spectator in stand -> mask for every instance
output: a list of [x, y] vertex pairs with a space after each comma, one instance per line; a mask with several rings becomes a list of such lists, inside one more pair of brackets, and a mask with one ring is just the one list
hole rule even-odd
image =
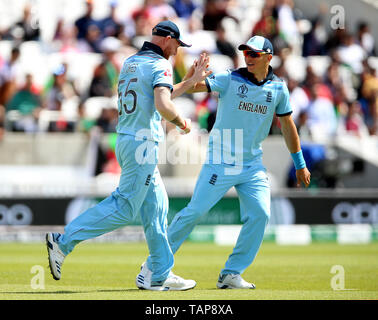
[[308, 115], [306, 111], [304, 110], [300, 112], [297, 118], [296, 125], [298, 133], [300, 137], [301, 141], [311, 141], [312, 139], [311, 131], [308, 124]]
[[287, 82], [290, 77], [285, 66], [285, 64], [283, 60], [281, 60], [279, 65], [273, 70], [275, 71], [274, 73], [280, 78]]
[[312, 27], [308, 33], [304, 34], [303, 39], [302, 55], [305, 57], [309, 56], [318, 55], [325, 55], [325, 44], [327, 40], [327, 34], [324, 26], [322, 17], [318, 15], [318, 17], [314, 19], [311, 23]]
[[355, 83], [355, 76], [350, 67], [341, 62], [337, 49], [333, 49], [329, 54], [329, 55], [331, 59], [331, 65], [336, 65], [337, 67], [337, 72], [338, 76], [337, 77], [342, 84], [345, 89], [347, 100], [353, 100], [357, 98], [357, 94], [356, 89], [357, 87]]
[[99, 163], [98, 162], [97, 168], [98, 166], [98, 173], [114, 174], [118, 176], [121, 174], [121, 169], [119, 164], [118, 163], [115, 151], [117, 136], [119, 136], [115, 133], [111, 133], [109, 134], [108, 135], [108, 142], [107, 144], [103, 144], [102, 149], [100, 153], [98, 154], [103, 153], [103, 162]]
[[[149, 36], [152, 28], [159, 22], [163, 20], [175, 20], [177, 17], [175, 10], [164, 0], [144, 0], [143, 5], [136, 9], [131, 15], [132, 19], [134, 22], [135, 33], [134, 36]], [[133, 39], [131, 42], [137, 47], [134, 43]]]
[[85, 15], [76, 20], [74, 24], [77, 30], [77, 39], [85, 40], [88, 34], [88, 29], [89, 29], [91, 25], [97, 25], [98, 23], [99, 22], [92, 17], [93, 9], [93, 0], [86, 0], [86, 11]]
[[106, 97], [110, 97], [113, 96], [114, 92], [112, 84], [107, 74], [106, 66], [104, 61], [103, 61], [95, 68], [94, 73], [89, 89], [89, 97], [102, 96]]
[[343, 35], [341, 46], [337, 49], [341, 62], [346, 64], [350, 66], [353, 72], [358, 75], [362, 73], [363, 69], [362, 65], [362, 61], [366, 58], [366, 54], [364, 50], [360, 45], [356, 43], [353, 35], [348, 33]]
[[319, 83], [310, 88], [310, 102], [306, 110], [308, 116], [308, 120], [307, 122], [312, 136], [318, 138], [323, 138], [328, 139], [332, 137], [336, 134], [337, 126], [337, 121], [335, 109], [333, 103], [328, 99], [321, 95], [320, 94], [320, 90]]
[[80, 101], [79, 105], [78, 106], [78, 119], [76, 122], [75, 127], [75, 131], [78, 132], [89, 133], [91, 130], [96, 124], [96, 120], [91, 118], [87, 117], [85, 111], [85, 101]]
[[116, 57], [117, 52], [121, 46], [121, 41], [113, 37], [108, 37], [103, 40], [101, 44], [101, 49], [103, 52], [103, 59], [101, 63], [95, 68], [94, 72], [94, 76], [90, 85], [89, 92], [89, 97], [98, 96], [104, 96], [111, 97], [117, 93], [117, 89], [118, 77], [120, 70], [120, 64]]
[[231, 43], [226, 37], [226, 33], [225, 28], [221, 25], [223, 24], [219, 24], [216, 30], [216, 43], [217, 51], [221, 54], [229, 57], [233, 62], [234, 68], [238, 68], [239, 62], [238, 56], [234, 46]]
[[154, 25], [151, 21], [152, 21], [149, 10], [149, 1], [151, 0], [145, 0], [142, 6], [138, 8], [133, 12], [131, 16], [133, 21], [134, 21], [134, 27], [135, 29], [134, 36], [149, 36], [152, 29]]
[[34, 132], [38, 131], [38, 120], [39, 114], [41, 107], [40, 90], [35, 86], [33, 82], [33, 78], [31, 74], [26, 74], [25, 79], [25, 84], [18, 90], [16, 92], [6, 106], [7, 112], [14, 110], [18, 111], [22, 117], [14, 123], [12, 130], [20, 132]]
[[101, 31], [97, 24], [92, 24], [88, 26], [86, 37], [83, 39], [79, 39], [78, 41], [78, 45], [77, 45], [80, 52], [85, 52], [102, 53], [101, 48], [102, 36]]
[[47, 110], [51, 110], [60, 111], [61, 109], [64, 98], [63, 91], [64, 79], [64, 75], [65, 71], [63, 66], [59, 66], [56, 70], [53, 71], [53, 84], [51, 88], [46, 94], [44, 102], [44, 106]]
[[375, 40], [372, 34], [371, 35], [370, 27], [368, 23], [363, 21], [359, 23], [357, 33], [357, 40], [359, 45], [364, 49], [368, 56], [376, 54], [375, 53]]
[[334, 50], [339, 48], [342, 44], [342, 43], [344, 36], [347, 32], [346, 28], [342, 28], [344, 29], [338, 29], [334, 30], [328, 38], [328, 39], [325, 44], [325, 48], [326, 54], [332, 55], [331, 54], [333, 51], [334, 53]]
[[[287, 82], [290, 77], [286, 67], [287, 60], [290, 54], [290, 49], [282, 47], [278, 47], [274, 45], [279, 41], [275, 41], [273, 44], [274, 49], [277, 51], [276, 57], [278, 58], [278, 64], [274, 69], [276, 75], [281, 78], [285, 81]], [[281, 39], [280, 37], [276, 37], [275, 40], [277, 40]]]
[[[136, 31], [135, 30], [135, 22], [133, 18], [132, 12], [128, 12], [127, 16], [122, 16], [122, 17], [120, 21], [122, 23], [123, 27], [123, 32], [119, 35], [118, 40], [119, 38], [122, 42], [125, 47], [126, 46], [130, 47], [131, 45], [132, 40], [135, 35]], [[134, 53], [130, 54], [131, 55]]]
[[0, 69], [0, 104], [5, 105], [14, 94], [17, 89], [16, 78], [18, 71], [19, 65], [18, 65], [20, 54], [20, 49], [17, 47], [12, 48], [9, 60], [5, 61]]
[[38, 17], [37, 15], [32, 15], [32, 6], [26, 4], [24, 8], [23, 14], [23, 18], [17, 22], [5, 31], [3, 35], [3, 39], [8, 40], [17, 40], [22, 42], [27, 41], [36, 41], [40, 40], [40, 31]]
[[337, 105], [337, 110], [339, 109], [338, 106], [345, 101], [350, 100], [348, 96], [347, 90], [339, 73], [339, 67], [338, 63], [334, 62], [330, 62], [332, 63], [328, 66], [326, 73], [324, 77], [324, 83], [329, 89], [333, 98], [333, 102], [336, 107]]
[[53, 72], [46, 82], [43, 88], [42, 97], [46, 97], [49, 91], [53, 88], [54, 84], [56, 81], [56, 74], [62, 72], [64, 73], [64, 78], [65, 78], [64, 82], [66, 87], [71, 88], [71, 89], [67, 91], [71, 92], [72, 91], [73, 92], [67, 95], [70, 97], [75, 96], [79, 96], [81, 95], [78, 89], [77, 88], [76, 79], [74, 78], [70, 78], [68, 72], [68, 62], [64, 62], [58, 66]]
[[111, 67], [113, 70], [114, 75], [112, 77], [113, 82], [116, 83], [118, 82], [118, 75], [121, 69], [121, 65], [123, 62], [123, 60], [120, 60], [118, 56], [117, 57], [117, 52], [121, 49], [122, 45], [121, 41], [118, 39], [114, 37], [107, 37], [101, 42], [101, 46], [100, 46], [104, 61], [111, 64]]
[[197, 9], [197, 5], [192, 1], [194, 0], [173, 0], [172, 2], [171, 0], [171, 5], [174, 9], [178, 17], [186, 19], [189, 19], [192, 15], [193, 12]]
[[110, 14], [106, 17], [99, 21], [100, 28], [102, 36], [102, 37], [106, 38], [107, 37], [112, 37], [119, 38], [121, 37], [123, 33], [124, 27], [122, 23], [118, 21], [116, 14], [117, 7], [118, 5], [118, 1], [116, 0], [111, 0], [109, 4], [110, 6]]
[[86, 0], [86, 11], [85, 15], [76, 20], [74, 24], [76, 29], [76, 35], [78, 42], [77, 47], [80, 52], [90, 52], [101, 53], [100, 46], [102, 39], [102, 35], [100, 27], [100, 22], [96, 20], [92, 17], [93, 9], [93, 0]]
[[173, 20], [177, 19], [177, 15], [173, 7], [167, 3], [167, 0], [149, 0], [149, 4], [148, 8], [150, 17], [152, 20], [153, 24], [158, 23], [163, 20], [170, 20], [175, 21]]
[[201, 129], [205, 129], [209, 132], [210, 132], [214, 125], [216, 116], [218, 100], [216, 95], [213, 93], [207, 93], [205, 97], [200, 101], [197, 103], [196, 108], [196, 115], [199, 126]]
[[70, 52], [79, 53], [79, 41], [78, 41], [76, 36], [77, 30], [73, 25], [63, 25], [60, 27], [58, 26], [55, 33], [54, 39], [57, 50], [58, 51], [62, 53], [68, 53]]
[[52, 41], [62, 41], [64, 37], [64, 32], [65, 26], [64, 19], [63, 17], [59, 17], [57, 21], [53, 37]]
[[53, 72], [53, 79], [52, 86], [46, 89], [43, 98], [43, 107], [49, 110], [61, 111], [63, 103], [68, 99], [75, 97], [77, 94], [75, 89], [72, 84], [67, 78], [67, 72], [65, 65], [61, 63]]
[[310, 93], [316, 85], [316, 95], [323, 98], [327, 99], [331, 102], [333, 102], [333, 97], [332, 93], [330, 89], [314, 71], [311, 65], [306, 66], [306, 77], [304, 81], [303, 82], [303, 88], [306, 92], [309, 97], [311, 97], [314, 95]]
[[369, 132], [367, 127], [364, 122], [363, 117], [361, 106], [359, 102], [357, 101], [354, 101], [347, 103], [347, 113], [344, 122], [344, 128], [346, 132], [359, 137], [364, 137], [369, 135]]
[[228, 17], [232, 18], [238, 23], [239, 23], [238, 19], [230, 15], [227, 11], [228, 1], [226, 0], [205, 0], [205, 4], [203, 16], [202, 20], [203, 24], [203, 29], [209, 31], [215, 31], [217, 27], [221, 22], [223, 18]]
[[217, 49], [215, 37], [212, 34], [205, 30], [204, 30], [202, 22], [195, 14], [188, 21], [188, 32], [184, 37], [193, 45], [190, 47], [184, 48], [186, 53], [197, 56], [203, 52], [206, 52], [210, 54], [215, 53]]
[[376, 72], [376, 70], [372, 68], [365, 64], [364, 71], [361, 75], [361, 85], [359, 89], [359, 100], [362, 106], [364, 117], [365, 123], [367, 124], [370, 135], [378, 135], [378, 78]]
[[109, 106], [105, 106], [102, 110], [99, 118], [97, 119], [96, 124], [97, 127], [101, 128], [102, 132], [107, 133], [112, 133], [116, 132], [116, 126], [118, 122], [118, 109], [115, 107]]
[[287, 84], [290, 95], [290, 101], [293, 110], [292, 117], [297, 126], [300, 126], [298, 125], [302, 120], [302, 124], [305, 115], [307, 118], [307, 114], [303, 115], [302, 114], [302, 119], [301, 119], [301, 115], [306, 109], [309, 103], [309, 99], [305, 91], [299, 84], [298, 81], [292, 78], [289, 78]]
[[278, 26], [280, 35], [289, 46], [293, 52], [297, 55], [301, 53], [300, 42], [300, 35], [296, 20], [293, 12], [294, 4], [293, 0], [278, 0], [277, 6], [278, 18]]
[[[183, 50], [178, 50], [174, 58], [173, 63], [173, 77], [174, 83], [178, 83], [182, 81], [184, 80], [182, 80], [185, 76], [188, 70], [186, 63], [187, 53]], [[171, 124], [167, 124], [168, 126]]]
[[265, 4], [262, 10], [260, 19], [257, 22], [254, 26], [252, 30], [251, 36], [258, 35], [262, 36], [268, 39], [272, 42], [275, 37], [278, 36], [278, 25], [276, 20], [273, 16], [273, 9], [271, 5]]

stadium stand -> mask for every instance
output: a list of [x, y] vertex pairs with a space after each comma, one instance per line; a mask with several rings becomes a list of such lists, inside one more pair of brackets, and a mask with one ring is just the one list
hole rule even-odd
[[[336, 30], [330, 28], [330, 7], [337, 2], [329, 1], [325, 12], [319, 1], [265, 0], [201, 0], [179, 1], [138, 0], [134, 1], [76, 0], [37, 1], [20, 0], [8, 2], [0, 1], [0, 171], [1, 177], [13, 164], [24, 165], [22, 172], [25, 177], [36, 166], [47, 164], [49, 160], [42, 160], [43, 155], [54, 159], [51, 163], [71, 167], [76, 173], [77, 166], [86, 166], [85, 161], [78, 161], [81, 148], [97, 154], [98, 165], [109, 160], [107, 153], [111, 148], [110, 138], [114, 127], [114, 111], [116, 107], [117, 77], [123, 60], [137, 51], [149, 36], [153, 25], [168, 15], [180, 26], [188, 38], [195, 36], [191, 29], [191, 19], [201, 23], [197, 30], [199, 39], [215, 37], [214, 23], [209, 23], [209, 6], [215, 12], [213, 19], [223, 26], [227, 40], [234, 48], [256, 32], [272, 39], [276, 54], [272, 62], [275, 72], [287, 82], [293, 81], [292, 93], [296, 88], [305, 96], [306, 103], [297, 109], [296, 123], [303, 142], [309, 145], [322, 144], [328, 151], [319, 172], [324, 175], [328, 165], [340, 157], [347, 158], [352, 165], [343, 173], [334, 173], [337, 184], [328, 184], [320, 178], [314, 188], [356, 187], [377, 188], [378, 155], [377, 128], [378, 119], [377, 36], [376, 21], [372, 18], [377, 9], [368, 1], [346, 1], [344, 7], [348, 12], [345, 28]], [[185, 115], [190, 117], [198, 130], [194, 132], [190, 142], [184, 139], [175, 138], [167, 142], [168, 147], [178, 142], [186, 148], [188, 143], [197, 155], [206, 150], [198, 141], [206, 141], [207, 132], [211, 127], [211, 117], [216, 96], [196, 95], [184, 95], [175, 102]], [[204, 50], [209, 51], [212, 70], [216, 72], [235, 67], [235, 61], [220, 52], [213, 42], [181, 52], [173, 62], [176, 81], [180, 81], [198, 54]], [[282, 148], [282, 161], [280, 166], [273, 162], [280, 140], [279, 122], [274, 120], [269, 138], [264, 145], [265, 154], [264, 159], [276, 188], [286, 188], [291, 164], [289, 156]], [[27, 74], [32, 76], [31, 92], [39, 98], [40, 104], [32, 107], [26, 115], [20, 105], [10, 108], [9, 103], [17, 91], [24, 88]], [[314, 113], [308, 108], [326, 104], [331, 106], [337, 128], [329, 135], [323, 135], [322, 126], [312, 126]], [[161, 164], [163, 175], [167, 178], [187, 178], [197, 176], [200, 164], [190, 166], [179, 164]], [[78, 38], [74, 23], [85, 14], [88, 2], [94, 6], [86, 38]], [[110, 44], [104, 21], [109, 15], [112, 6], [116, 14], [107, 21], [107, 28], [119, 28], [111, 36], [119, 41], [120, 46], [113, 55], [100, 46], [106, 39]], [[35, 155], [44, 147], [36, 144], [38, 140], [43, 145], [56, 141], [60, 148], [54, 150], [59, 156], [45, 154], [33, 159], [21, 149], [26, 145], [33, 144], [33, 150], [25, 148]], [[97, 83], [111, 92], [105, 96], [90, 96], [90, 88], [97, 73], [102, 74]], [[28, 25], [41, 31], [35, 38], [26, 40], [26, 30], [23, 26]], [[91, 170], [104, 181], [117, 179], [101, 170]], [[360, 52], [360, 60], [349, 61], [345, 52]], [[57, 166], [57, 174], [49, 174], [58, 186], [63, 175]], [[100, 127], [104, 131], [100, 139], [93, 139], [91, 131]], [[356, 170], [355, 159], [363, 159], [365, 171]], [[351, 176], [358, 172], [361, 178], [347, 184], [347, 172]], [[362, 21], [357, 8], [371, 8]], [[237, 51], [236, 65], [243, 66], [243, 56]], [[31, 3], [29, 19], [23, 16], [24, 9]], [[19, 185], [16, 178], [7, 175], [7, 182]], [[13, 49], [19, 50], [20, 55], [12, 60]], [[99, 141], [97, 147], [91, 147], [90, 141]], [[292, 107], [300, 106], [300, 100], [295, 100]], [[306, 47], [317, 48], [316, 52], [309, 52]], [[174, 195], [176, 187], [168, 191]], [[167, 134], [173, 128], [167, 125]], [[75, 152], [71, 157], [62, 155]], [[167, 186], [175, 186], [174, 181]]]

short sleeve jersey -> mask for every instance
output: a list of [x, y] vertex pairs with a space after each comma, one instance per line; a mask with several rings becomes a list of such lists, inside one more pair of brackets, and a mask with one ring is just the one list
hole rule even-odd
[[209, 91], [214, 91], [219, 93], [219, 97], [217, 113], [215, 122], [209, 137], [208, 163], [220, 163], [244, 165], [250, 165], [257, 158], [262, 157], [262, 152], [261, 143], [266, 138], [269, 133], [274, 115], [281, 116], [291, 115], [292, 109], [289, 100], [289, 92], [285, 82], [273, 74], [273, 70], [270, 66], [267, 77], [260, 83], [254, 78], [253, 74], [249, 73], [246, 68], [242, 68], [235, 70], [228, 70], [211, 76], [205, 79]]
[[171, 63], [163, 57], [163, 52], [159, 47], [149, 42], [145, 42], [142, 48], [139, 52], [125, 60], [119, 77], [118, 88], [118, 106], [119, 116], [117, 128], [117, 133], [132, 135], [139, 139], [146, 139], [158, 142], [164, 140], [164, 132], [161, 123], [161, 117], [154, 104], [154, 89], [159, 86], [168, 87], [171, 91], [173, 90], [172, 67]]

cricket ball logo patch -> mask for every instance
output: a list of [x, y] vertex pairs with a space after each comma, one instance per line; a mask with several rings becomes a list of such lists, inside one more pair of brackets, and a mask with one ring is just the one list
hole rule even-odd
[[237, 94], [240, 98], [244, 98], [248, 96], [246, 95], [248, 92], [248, 87], [244, 84], [238, 87], [238, 94]]

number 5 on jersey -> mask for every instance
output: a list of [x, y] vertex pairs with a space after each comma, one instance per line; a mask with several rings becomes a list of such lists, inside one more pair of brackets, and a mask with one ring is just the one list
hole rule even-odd
[[[122, 95], [121, 85], [126, 82], [124, 81], [126, 80], [120, 80], [118, 84], [118, 96], [120, 108], [119, 113], [119, 115], [122, 115], [122, 111], [123, 107], [126, 113], [126, 114], [130, 114], [134, 112], [136, 108], [137, 100], [137, 95], [135, 91], [131, 89], [129, 89], [130, 84], [134, 82], [137, 82], [138, 80], [137, 78], [133, 78], [131, 79], [130, 79], [126, 87], [125, 92], [123, 96]], [[133, 102], [132, 107], [130, 110], [128, 107], [123, 101], [127, 96], [128, 95], [132, 95], [133, 97]]]

